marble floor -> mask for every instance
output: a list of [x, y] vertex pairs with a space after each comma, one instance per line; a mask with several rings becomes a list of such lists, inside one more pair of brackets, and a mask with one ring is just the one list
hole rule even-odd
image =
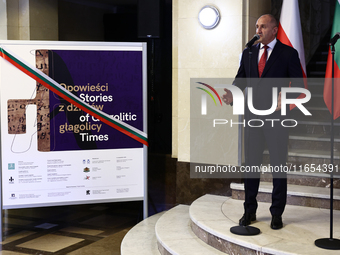
[[[0, 255], [38, 254], [47, 255], [62, 255], [66, 254], [75, 255], [91, 255], [95, 254], [106, 255], [119, 255], [121, 242], [126, 233], [134, 226], [143, 219], [143, 201], [133, 201], [131, 202], [123, 202], [64, 206], [18, 209], [4, 210], [3, 227], [3, 240], [0, 245]], [[148, 184], [148, 206], [149, 216], [171, 208], [175, 205], [175, 174], [176, 170], [173, 165], [173, 159], [168, 155], [158, 154], [154, 155], [149, 155]]]
[[53, 207], [24, 209], [18, 209], [4, 210], [4, 240], [1, 244], [1, 249], [0, 254], [6, 255], [23, 254], [69, 254], [74, 255], [83, 254], [99, 254], [103, 255], [108, 254], [113, 255], [120, 254], [120, 247], [121, 241], [130, 228], [139, 222], [142, 218], [142, 202], [138, 201], [134, 202], [125, 202], [101, 204], [81, 205]]

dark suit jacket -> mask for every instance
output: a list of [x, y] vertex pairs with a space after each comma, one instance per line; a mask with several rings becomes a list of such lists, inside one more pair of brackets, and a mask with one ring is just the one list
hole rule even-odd
[[[298, 56], [298, 52], [293, 48], [284, 44], [283, 44], [278, 40], [268, 59], [261, 78], [258, 77], [258, 58], [260, 43], [251, 47], [251, 58], [249, 58], [249, 48], [245, 49], [243, 52], [239, 69], [234, 81], [234, 85], [238, 86], [242, 91], [247, 87], [253, 87], [253, 105], [256, 110], [266, 110], [271, 108], [272, 104], [272, 91], [273, 87], [279, 88], [277, 94], [280, 92], [282, 87], [304, 87], [303, 80], [303, 76], [301, 68], [300, 60]], [[275, 111], [273, 114], [265, 116], [257, 116], [249, 112], [248, 106], [246, 108], [248, 111], [248, 119], [280, 119], [280, 120], [289, 118], [289, 106], [287, 106], [287, 116], [281, 116], [281, 111]], [[289, 98], [296, 98], [300, 94], [292, 94]], [[252, 79], [243, 79], [249, 77]]]

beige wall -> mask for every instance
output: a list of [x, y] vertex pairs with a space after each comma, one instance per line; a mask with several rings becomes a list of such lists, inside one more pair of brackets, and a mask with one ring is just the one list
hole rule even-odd
[[58, 40], [58, 0], [33, 0], [35, 1], [30, 0], [30, 40]]
[[[237, 71], [239, 61], [239, 57], [244, 47], [245, 42], [255, 34], [255, 23], [257, 18], [262, 14], [270, 12], [270, 0], [211, 0], [207, 2], [206, 0], [173, 0], [173, 112], [172, 121], [173, 129], [172, 156], [183, 162], [190, 162], [190, 78], [229, 78], [234, 77]], [[221, 16], [220, 24], [213, 30], [207, 30], [201, 27], [197, 18], [200, 9], [207, 4], [213, 5], [219, 9]]]
[[[2, 1], [1, 5], [1, 15], [5, 12], [7, 18], [1, 17], [0, 22], [1, 35], [2, 39], [17, 40], [58, 40], [58, 0], [8, 0], [6, 1]], [[5, 29], [1, 27], [5, 25]], [[2, 4], [4, 8], [2, 8]]]
[[7, 38], [7, 17], [6, 4], [6, 0], [2, 1], [0, 1], [0, 40], [6, 40]]

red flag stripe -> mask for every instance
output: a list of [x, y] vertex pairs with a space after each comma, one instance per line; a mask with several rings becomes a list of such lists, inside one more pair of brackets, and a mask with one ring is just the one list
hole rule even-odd
[[[280, 38], [279, 40], [283, 43], [291, 47], [293, 47], [288, 37], [282, 27], [280, 23], [279, 25], [279, 29], [277, 35], [278, 38]], [[301, 63], [300, 63], [303, 74], [304, 79], [305, 78], [307, 77], [305, 72], [303, 68]], [[307, 82], [304, 82], [306, 90], [308, 87]]]

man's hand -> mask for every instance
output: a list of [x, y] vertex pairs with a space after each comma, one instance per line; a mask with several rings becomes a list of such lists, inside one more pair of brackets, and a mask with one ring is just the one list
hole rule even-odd
[[281, 108], [281, 92], [280, 92], [278, 97], [277, 108], [276, 107], [275, 111], [279, 111]]
[[226, 89], [223, 90], [226, 92], [226, 93], [222, 95], [222, 99], [224, 102], [225, 103], [228, 105], [230, 105], [233, 101], [233, 96], [230, 90]]

